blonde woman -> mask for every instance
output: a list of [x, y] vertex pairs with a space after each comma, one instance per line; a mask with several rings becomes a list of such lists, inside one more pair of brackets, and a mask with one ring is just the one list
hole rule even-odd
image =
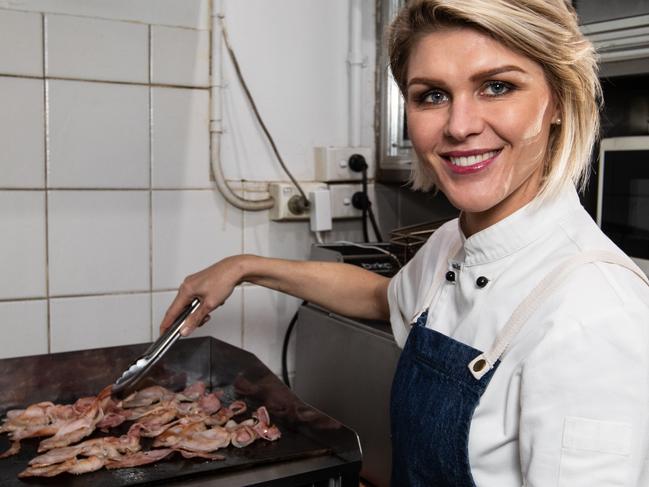
[[393, 384], [391, 407], [393, 451], [393, 486], [476, 486], [649, 486], [649, 288], [647, 278], [597, 227], [579, 203], [576, 188], [584, 183], [597, 130], [600, 91], [593, 48], [579, 31], [574, 11], [562, 0], [411, 0], [394, 21], [389, 35], [391, 70], [404, 96], [410, 136], [419, 161], [412, 180], [417, 189], [440, 189], [462, 214], [438, 230], [407, 266], [390, 280], [348, 265], [289, 261], [249, 256], [231, 257], [186, 279], [161, 326], [165, 328], [180, 309], [196, 295], [204, 301], [187, 333], [227, 298], [234, 286], [245, 280], [286, 292], [350, 316], [390, 319], [397, 342], [404, 347]]

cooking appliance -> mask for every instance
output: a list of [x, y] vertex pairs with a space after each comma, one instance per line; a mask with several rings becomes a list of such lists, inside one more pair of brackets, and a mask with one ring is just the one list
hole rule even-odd
[[390, 486], [391, 460], [390, 425], [389, 408], [391, 385], [401, 351], [395, 342], [389, 322], [352, 319], [338, 315], [312, 304], [305, 304], [300, 308], [296, 325], [296, 371], [293, 388], [299, 396], [323, 411], [334, 416], [359, 434], [363, 452], [361, 477], [378, 487]]
[[[52, 479], [29, 479], [29, 485], [110, 487], [138, 485], [229, 486], [357, 486], [361, 457], [358, 436], [340, 423], [299, 400], [279, 379], [252, 354], [210, 337], [182, 339], [151, 369], [150, 373], [141, 383], [141, 387], [156, 383], [176, 391], [196, 381], [203, 381], [211, 388], [224, 390], [224, 403], [243, 398], [251, 410], [264, 404], [268, 409], [272, 419], [282, 432], [282, 438], [274, 443], [258, 442], [244, 449], [228, 448], [223, 450], [225, 461], [186, 460], [178, 457], [145, 467], [114, 470], [102, 470], [80, 476], [63, 475]], [[0, 418], [8, 411], [41, 401], [69, 403], [82, 396], [94, 395], [129, 365], [130, 361], [148, 348], [148, 344], [133, 345], [0, 360]], [[23, 450], [17, 455], [0, 461], [0, 486], [24, 486], [26, 482], [18, 479], [17, 475], [35, 455], [39, 439], [23, 441]], [[10, 447], [6, 435], [0, 435], [0, 452]]]

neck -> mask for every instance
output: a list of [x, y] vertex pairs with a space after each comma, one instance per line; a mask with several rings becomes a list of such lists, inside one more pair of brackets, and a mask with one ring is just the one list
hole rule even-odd
[[497, 223], [515, 212], [533, 200], [538, 194], [540, 186], [540, 181], [535, 178], [530, 178], [526, 184], [513, 193], [508, 196], [502, 201], [496, 205], [484, 211], [478, 212], [471, 212], [463, 211], [460, 217], [460, 222], [461, 228], [466, 238], [471, 236]]

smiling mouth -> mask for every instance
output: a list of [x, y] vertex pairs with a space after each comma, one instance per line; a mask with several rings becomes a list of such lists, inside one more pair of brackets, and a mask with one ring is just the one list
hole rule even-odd
[[473, 155], [467, 156], [450, 156], [444, 157], [449, 161], [456, 166], [465, 167], [474, 166], [485, 162], [495, 157], [500, 151], [500, 150], [491, 151]]

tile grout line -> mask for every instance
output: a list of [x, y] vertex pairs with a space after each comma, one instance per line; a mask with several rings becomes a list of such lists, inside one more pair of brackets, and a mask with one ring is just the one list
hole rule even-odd
[[46, 76], [47, 72], [47, 35], [45, 14], [41, 13], [42, 42], [43, 56], [43, 86], [44, 130], [44, 180], [45, 222], [45, 279], [47, 334], [47, 354], [51, 353], [52, 345], [52, 325], [51, 308], [50, 285], [50, 272], [49, 235], [50, 231], [49, 218], [49, 164], [50, 160], [49, 147], [49, 98], [48, 81]]
[[133, 86], [151, 87], [198, 90], [209, 90], [210, 86], [200, 86], [175, 84], [153, 83], [149, 81], [145, 82], [139, 82], [115, 80], [101, 80], [86, 78], [80, 78], [57, 76], [39, 76], [24, 74], [20, 74], [4, 73], [0, 72], [0, 78], [4, 77], [9, 78], [30, 79], [43, 80], [47, 79], [57, 81], [82, 82], [96, 83], [113, 84]]
[[[7, 303], [33, 301], [52, 299], [88, 298], [107, 297], [115, 296], [138, 295], [151, 293], [152, 291], [148, 289], [144, 289], [140, 290], [136, 290], [103, 292], [99, 292], [80, 294], [52, 294], [41, 296], [16, 297], [10, 298], [4, 298], [0, 299], [0, 303]], [[167, 288], [154, 290], [157, 292], [169, 292], [174, 291], [177, 289]]]
[[153, 98], [152, 93], [153, 89], [151, 84], [152, 76], [152, 31], [150, 23], [148, 26], [148, 81], [149, 125], [148, 129], [149, 137], [149, 186], [148, 190], [149, 200], [149, 272], [149, 308], [150, 312], [149, 323], [150, 340], [154, 340], [154, 317], [153, 294]]

